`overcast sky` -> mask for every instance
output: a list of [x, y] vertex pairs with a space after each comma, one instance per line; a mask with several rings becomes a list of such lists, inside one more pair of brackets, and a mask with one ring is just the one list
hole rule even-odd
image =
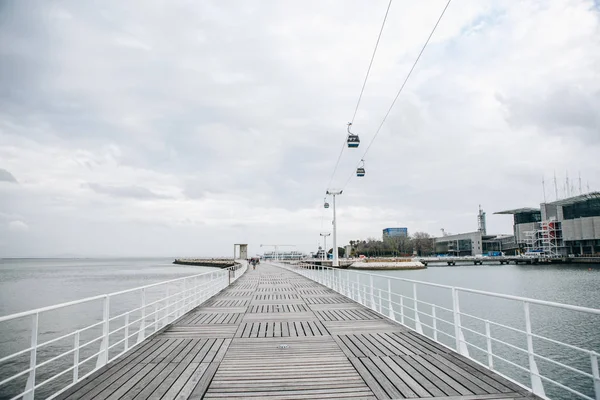
[[[331, 210], [323, 210], [323, 197], [357, 100], [388, 0], [286, 1], [43, 1], [0, 1], [0, 256], [214, 256], [231, 254], [232, 243], [250, 243], [252, 255], [261, 251], [259, 244], [297, 244], [300, 250], [315, 251], [320, 231], [331, 230]], [[524, 206], [536, 206], [543, 201], [542, 178], [546, 179], [547, 200], [554, 200], [553, 172], [557, 173], [561, 197], [567, 170], [578, 194], [580, 171], [584, 189], [600, 190], [600, 7], [597, 0], [514, 1], [454, 0], [384, 126], [365, 158], [366, 176], [348, 180], [444, 6], [445, 0], [394, 0], [353, 129], [363, 140], [360, 149], [345, 151], [331, 186], [345, 189], [338, 202], [339, 244], [358, 238], [380, 237], [382, 228], [399, 226], [440, 236], [440, 228], [453, 233], [476, 230], [478, 204], [488, 213], [488, 233], [511, 233], [512, 218], [492, 212]]]

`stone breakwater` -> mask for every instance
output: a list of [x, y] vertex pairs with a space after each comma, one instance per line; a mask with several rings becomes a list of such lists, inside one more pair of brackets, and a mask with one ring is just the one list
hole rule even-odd
[[226, 268], [235, 265], [234, 259], [218, 258], [213, 258], [211, 259], [175, 259], [173, 264], [185, 265], [198, 266], [202, 266], [222, 268]]

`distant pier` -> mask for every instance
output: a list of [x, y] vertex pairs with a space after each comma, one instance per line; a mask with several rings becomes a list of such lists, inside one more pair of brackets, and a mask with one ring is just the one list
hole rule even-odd
[[565, 263], [600, 264], [600, 257], [571, 257], [517, 256], [488, 256], [484, 257], [465, 256], [461, 257], [425, 257], [417, 259], [425, 265], [432, 264], [441, 264], [445, 263], [450, 266], [456, 265], [457, 262], [464, 263], [472, 263], [475, 265], [482, 265], [485, 263], [494, 263], [507, 264], [511, 263], [518, 264], [540, 264]]
[[189, 258], [187, 259], [175, 259], [173, 263], [174, 264], [182, 265], [199, 266], [225, 268], [235, 265], [234, 259], [219, 258], [207, 259], [193, 259]]

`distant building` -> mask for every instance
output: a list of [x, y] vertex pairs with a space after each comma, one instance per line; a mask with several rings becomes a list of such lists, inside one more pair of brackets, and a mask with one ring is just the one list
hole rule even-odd
[[600, 192], [593, 192], [552, 202], [540, 204], [540, 209], [526, 208], [498, 212], [495, 214], [514, 214], [514, 228], [516, 242], [524, 252], [533, 252], [546, 254], [550, 256], [583, 255], [591, 255], [600, 253]]
[[435, 253], [439, 255], [465, 256], [488, 255], [500, 255], [501, 252], [507, 255], [514, 255], [517, 251], [514, 235], [485, 235], [480, 230], [473, 232], [451, 235], [435, 238]]
[[383, 240], [387, 237], [408, 237], [408, 231], [406, 227], [401, 227], [397, 228], [387, 228], [383, 229]]

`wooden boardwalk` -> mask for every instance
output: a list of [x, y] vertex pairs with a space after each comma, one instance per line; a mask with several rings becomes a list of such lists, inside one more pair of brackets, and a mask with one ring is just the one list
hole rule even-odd
[[529, 399], [537, 398], [520, 387], [434, 342], [393, 322], [333, 291], [306, 278], [275, 266], [263, 265], [249, 271], [232, 285], [157, 334], [148, 339], [132, 352], [108, 365], [62, 394], [62, 399], [288, 399], [379, 399], [402, 398], [457, 399]]

